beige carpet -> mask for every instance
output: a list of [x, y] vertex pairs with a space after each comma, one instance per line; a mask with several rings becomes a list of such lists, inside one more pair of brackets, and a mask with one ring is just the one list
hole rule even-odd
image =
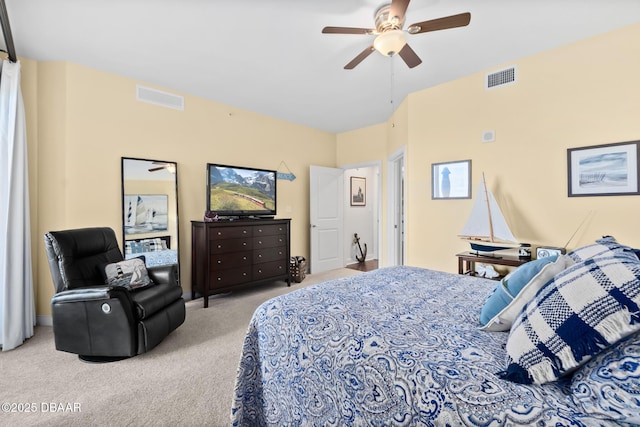
[[91, 364], [82, 362], [74, 355], [54, 350], [52, 327], [37, 326], [34, 336], [17, 349], [0, 354], [0, 401], [3, 405], [0, 415], [0, 425], [25, 426], [223, 426], [229, 425], [235, 375], [244, 336], [250, 317], [259, 304], [268, 299], [290, 291], [335, 278], [360, 273], [349, 269], [340, 269], [315, 275], [308, 275], [304, 281], [287, 288], [284, 281], [212, 298], [207, 309], [202, 308], [202, 300], [188, 302], [186, 322], [149, 353], [122, 361], [106, 364]]

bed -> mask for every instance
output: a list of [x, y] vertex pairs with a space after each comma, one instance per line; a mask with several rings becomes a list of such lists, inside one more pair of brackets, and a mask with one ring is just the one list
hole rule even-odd
[[167, 235], [150, 238], [130, 239], [125, 241], [125, 259], [144, 257], [146, 267], [177, 264], [178, 260], [177, 250], [172, 249], [171, 242], [171, 236]]
[[638, 397], [640, 393], [640, 338], [631, 331], [626, 337], [590, 359], [569, 375], [544, 384], [522, 384], [503, 379], [498, 373], [505, 373], [509, 331], [493, 332], [479, 329], [479, 313], [498, 286], [496, 281], [406, 266], [381, 269], [304, 288], [267, 301], [256, 310], [249, 324], [240, 359], [232, 406], [232, 426], [415, 426], [451, 426], [554, 425], [592, 426], [631, 425], [640, 421]]

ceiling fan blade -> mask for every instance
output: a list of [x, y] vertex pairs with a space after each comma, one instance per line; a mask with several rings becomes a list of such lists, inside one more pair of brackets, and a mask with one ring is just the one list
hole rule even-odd
[[422, 61], [417, 55], [413, 49], [406, 43], [404, 46], [398, 53], [407, 65], [409, 68], [413, 68], [422, 63]]
[[354, 68], [367, 57], [375, 50], [374, 45], [370, 46], [365, 49], [350, 62], [346, 65], [343, 68], [349, 70]]
[[162, 167], [157, 167], [148, 169], [149, 172], [152, 172], [161, 170], [166, 168], [166, 166], [160, 166]]
[[452, 28], [461, 27], [468, 25], [472, 15], [469, 12], [450, 16], [421, 22], [410, 25], [406, 30], [411, 34], [416, 34]]
[[408, 5], [411, 0], [392, 0], [389, 14], [389, 18], [398, 17], [398, 21], [403, 21]]
[[362, 34], [366, 35], [373, 34], [377, 31], [374, 29], [361, 28], [345, 27], [338, 27], [328, 26], [323, 28], [322, 33], [327, 34]]

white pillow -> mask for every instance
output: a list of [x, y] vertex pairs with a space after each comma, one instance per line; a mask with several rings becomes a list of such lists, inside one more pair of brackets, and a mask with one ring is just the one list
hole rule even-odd
[[529, 281], [509, 304], [482, 327], [479, 329], [485, 331], [509, 331], [513, 322], [525, 305], [536, 295], [539, 290], [557, 274], [576, 263], [569, 257], [564, 255], [559, 257], [555, 262], [547, 264]]
[[105, 266], [104, 268], [106, 279], [106, 284], [110, 286], [119, 286], [131, 289], [136, 289], [152, 285], [154, 284], [149, 277], [144, 261], [140, 258], [134, 258], [116, 263], [112, 263]]

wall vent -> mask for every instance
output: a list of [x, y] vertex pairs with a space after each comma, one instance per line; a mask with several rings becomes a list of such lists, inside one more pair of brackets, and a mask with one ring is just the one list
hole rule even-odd
[[154, 89], [138, 85], [136, 86], [137, 94], [137, 100], [140, 101], [150, 103], [156, 105], [183, 111], [184, 109], [184, 98], [180, 96]]
[[507, 68], [486, 74], [486, 89], [490, 89], [501, 86], [512, 84], [516, 82], [517, 75], [515, 65]]

